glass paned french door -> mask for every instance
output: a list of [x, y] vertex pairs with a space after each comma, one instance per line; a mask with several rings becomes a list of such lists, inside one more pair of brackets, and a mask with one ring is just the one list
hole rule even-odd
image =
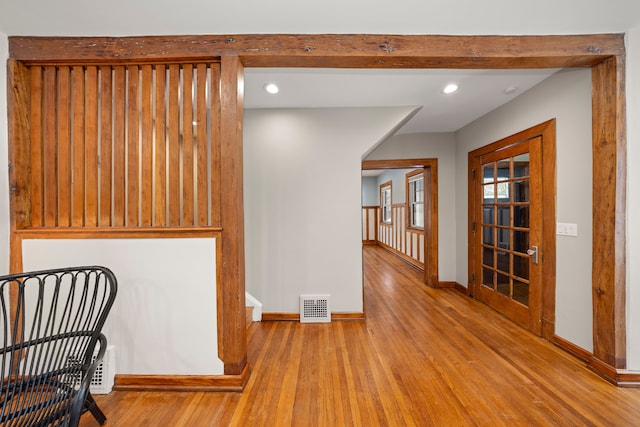
[[482, 164], [482, 237], [482, 285], [509, 298], [518, 303], [529, 306], [529, 257], [528, 253], [530, 236], [529, 222], [530, 208], [530, 198], [529, 153], [523, 153]]
[[542, 160], [541, 156], [542, 138], [536, 137], [507, 145], [473, 158], [473, 190], [474, 198], [472, 203], [473, 227], [473, 292], [474, 296], [528, 329], [536, 332], [540, 327], [540, 312], [542, 304], [541, 290], [542, 234]]

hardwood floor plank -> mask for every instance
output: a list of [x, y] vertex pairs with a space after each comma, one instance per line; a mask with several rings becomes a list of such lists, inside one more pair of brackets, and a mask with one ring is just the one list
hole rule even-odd
[[[529, 333], [490, 308], [452, 289], [435, 289], [423, 285], [421, 273], [377, 246], [369, 245], [364, 248], [365, 296], [365, 320], [334, 321], [328, 324], [302, 324], [298, 322], [255, 322], [248, 327], [248, 360], [253, 371], [243, 393], [192, 393], [114, 392], [96, 399], [108, 418], [107, 426], [388, 426], [511, 426], [515, 425], [574, 426], [636, 426], [640, 417], [640, 389], [616, 388], [593, 373], [579, 360], [545, 340]], [[98, 426], [89, 414], [80, 422], [83, 427]]]

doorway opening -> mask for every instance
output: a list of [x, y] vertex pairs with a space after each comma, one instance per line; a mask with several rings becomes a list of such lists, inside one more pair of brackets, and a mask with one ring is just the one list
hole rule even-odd
[[[423, 279], [424, 283], [432, 287], [442, 287], [439, 281], [438, 268], [438, 180], [437, 159], [407, 159], [403, 160], [371, 160], [362, 162], [362, 170], [413, 169], [422, 169], [424, 184], [424, 224], [421, 234], [424, 244], [423, 268], [424, 272]], [[381, 215], [374, 215], [375, 227], [377, 231], [374, 239], [378, 245], [382, 241], [378, 233], [384, 226]], [[406, 231], [403, 226], [397, 233], [404, 233], [404, 236], [399, 236], [399, 241], [406, 241], [408, 234], [416, 234]], [[411, 221], [403, 215], [401, 219], [404, 223]], [[405, 203], [409, 200], [405, 196]]]

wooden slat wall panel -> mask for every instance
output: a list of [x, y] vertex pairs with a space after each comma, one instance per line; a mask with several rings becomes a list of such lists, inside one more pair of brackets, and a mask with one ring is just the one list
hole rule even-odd
[[384, 224], [382, 222], [379, 226], [378, 241], [384, 245], [399, 253], [407, 256], [413, 259], [420, 264], [424, 264], [424, 239], [422, 230], [412, 229], [407, 228], [406, 219], [406, 205], [393, 205], [392, 210], [393, 220], [391, 224]]
[[220, 225], [220, 70], [218, 62], [192, 64], [56, 65], [32, 66], [30, 70], [30, 152], [33, 163], [30, 176], [33, 207], [31, 227], [57, 228], [166, 227], [214, 227]]

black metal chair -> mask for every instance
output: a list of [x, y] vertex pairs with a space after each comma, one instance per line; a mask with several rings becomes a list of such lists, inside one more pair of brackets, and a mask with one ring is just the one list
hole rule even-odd
[[91, 379], [106, 350], [106, 339], [101, 331], [115, 298], [118, 284], [113, 273], [108, 268], [92, 266], [46, 270], [5, 276], [0, 276], [0, 332], [2, 339], [0, 358], [3, 379], [0, 392], [0, 426], [77, 426], [82, 413], [89, 410], [102, 425], [107, 419], [95, 402], [89, 390]]

